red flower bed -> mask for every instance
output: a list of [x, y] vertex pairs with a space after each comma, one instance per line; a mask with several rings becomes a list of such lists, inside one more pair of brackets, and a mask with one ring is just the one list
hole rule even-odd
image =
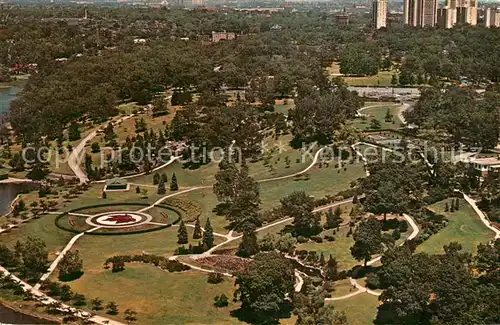
[[209, 256], [203, 258], [197, 259], [197, 263], [198, 262], [204, 265], [223, 270], [228, 273], [235, 274], [243, 271], [249, 266], [250, 260], [238, 257], [232, 256]]
[[135, 222], [135, 218], [129, 215], [125, 215], [115, 215], [105, 219], [105, 221], [114, 222], [118, 224], [128, 223], [133, 222]]

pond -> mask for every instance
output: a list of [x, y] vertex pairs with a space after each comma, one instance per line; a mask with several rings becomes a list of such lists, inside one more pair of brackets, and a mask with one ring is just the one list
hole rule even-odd
[[1, 88], [0, 86], [0, 115], [1, 115], [9, 110], [10, 101], [14, 100], [16, 94], [21, 91], [21, 88], [15, 87], [5, 88]]
[[7, 213], [9, 209], [9, 207], [11, 203], [15, 198], [19, 192], [21, 190], [22, 186], [18, 184], [0, 184], [0, 216], [1, 216]]

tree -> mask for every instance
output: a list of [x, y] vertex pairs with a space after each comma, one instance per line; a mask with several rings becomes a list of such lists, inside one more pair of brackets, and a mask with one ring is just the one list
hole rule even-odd
[[228, 301], [228, 297], [224, 294], [221, 294], [214, 297], [214, 306], [218, 308], [220, 308], [227, 307], [229, 303]]
[[339, 227], [342, 222], [342, 218], [341, 217], [342, 211], [340, 207], [341, 206], [337, 206], [333, 212], [331, 209], [326, 213], [326, 221], [325, 228], [328, 229], [333, 229]]
[[118, 308], [118, 306], [116, 302], [112, 301], [106, 305], [106, 309], [107, 309], [106, 313], [112, 315], [117, 315], [119, 313]]
[[72, 298], [73, 302], [73, 305], [78, 306], [82, 306], [86, 305], [86, 298], [83, 294], [77, 293], [75, 293]]
[[69, 141], [75, 141], [80, 139], [81, 137], [81, 133], [79, 128], [79, 124], [75, 121], [72, 121], [68, 129], [68, 137]]
[[205, 228], [203, 234], [202, 242], [205, 249], [209, 249], [213, 247], [214, 240], [213, 229], [210, 222], [210, 218], [207, 218], [206, 225], [205, 223]]
[[183, 220], [181, 220], [178, 231], [177, 235], [178, 239], [177, 243], [183, 245], [188, 243], [188, 232]]
[[28, 277], [39, 278], [40, 275], [46, 271], [48, 260], [48, 251], [44, 242], [40, 238], [29, 236], [26, 241], [22, 243], [18, 241], [15, 246], [15, 255], [19, 257], [19, 259], [22, 264], [22, 273]]
[[160, 174], [156, 173], [153, 176], [153, 185], [158, 185], [160, 181]]
[[170, 188], [171, 191], [176, 191], [178, 190], [178, 186], [176, 174], [174, 172], [171, 179]]
[[198, 216], [195, 222], [195, 225], [193, 233], [193, 239], [199, 239], [203, 236], [201, 227], [200, 223], [199, 216]]
[[330, 281], [334, 281], [338, 280], [338, 263], [336, 259], [330, 254], [329, 258], [324, 268], [325, 278], [326, 279]]
[[136, 194], [140, 194], [141, 193], [141, 189], [140, 186], [136, 186]]
[[163, 180], [164, 183], [168, 183], [168, 177], [166, 173], [162, 173], [160, 177], [162, 181]]
[[253, 229], [249, 231], [244, 231], [242, 241], [239, 246], [238, 255], [244, 257], [248, 257], [258, 253], [259, 249], [259, 246], [257, 242], [257, 238], [256, 233]]
[[323, 287], [315, 287], [308, 278], [305, 283], [305, 287], [302, 292], [296, 294], [293, 300], [294, 312], [297, 316], [296, 325], [347, 325], [347, 319], [344, 313], [337, 312], [332, 305], [325, 305], [325, 299], [329, 295]]
[[374, 118], [375, 119], [371, 119], [370, 122], [369, 128], [372, 129], [381, 129], [382, 126], [380, 121]]
[[96, 297], [90, 301], [91, 305], [91, 309], [95, 311], [98, 311], [103, 309], [103, 300], [99, 299], [101, 298]]
[[137, 312], [134, 311], [130, 309], [126, 309], [124, 313], [125, 317], [125, 321], [126, 320], [128, 324], [132, 324], [131, 323], [136, 321], [137, 319]]
[[284, 215], [288, 215], [295, 220], [293, 220], [294, 232], [296, 236], [305, 236], [307, 237], [318, 234], [321, 230], [320, 221], [321, 219], [319, 214], [315, 214], [313, 211], [315, 207], [313, 198], [302, 191], [300, 192], [295, 192], [286, 197], [281, 200], [281, 210]]
[[354, 232], [353, 237], [355, 241], [354, 245], [350, 248], [352, 256], [359, 261], [364, 260], [364, 264], [365, 266], [373, 254], [381, 253], [383, 243], [381, 230], [381, 226], [378, 220], [374, 217], [370, 217], [359, 224]]
[[91, 152], [94, 153], [98, 153], [100, 150], [100, 146], [98, 142], [94, 142], [93, 144], [92, 142], [91, 148]]
[[166, 189], [165, 184], [162, 179], [161, 181], [161, 178], [158, 184], [157, 194], [162, 195], [166, 193]]
[[79, 277], [82, 273], [83, 266], [83, 262], [79, 255], [79, 251], [77, 250], [75, 251], [68, 251], [61, 260], [59, 264], [59, 279], [63, 281], [70, 281]]
[[262, 321], [276, 319], [278, 314], [286, 300], [287, 295], [293, 295], [295, 278], [293, 268], [288, 260], [280, 254], [275, 252], [269, 253], [258, 253], [249, 264], [248, 268], [237, 276], [235, 283], [238, 287], [235, 293], [235, 297], [242, 302], [241, 308], [247, 311], [255, 317], [255, 319]]

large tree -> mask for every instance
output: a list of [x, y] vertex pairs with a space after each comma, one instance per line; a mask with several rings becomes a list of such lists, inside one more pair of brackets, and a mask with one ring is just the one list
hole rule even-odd
[[318, 234], [321, 230], [320, 220], [321, 220], [320, 215], [313, 212], [315, 206], [313, 197], [309, 196], [301, 190], [300, 192], [295, 192], [280, 200], [281, 204], [281, 210], [284, 215], [287, 215], [294, 219], [293, 222], [295, 236], [309, 236]]
[[359, 261], [364, 261], [365, 267], [372, 255], [382, 252], [383, 246], [382, 228], [380, 223], [375, 217], [371, 217], [365, 220], [364, 220], [358, 224], [354, 232], [353, 237], [354, 241], [354, 245], [350, 248], [352, 256]]
[[280, 311], [287, 302], [287, 296], [293, 294], [295, 281], [294, 270], [290, 262], [280, 254], [275, 252], [269, 253], [260, 253], [256, 255], [249, 265], [247, 269], [238, 275], [235, 282], [238, 287], [235, 293], [235, 297], [242, 303], [242, 309], [252, 314], [255, 319], [261, 321], [269, 321], [277, 318]]

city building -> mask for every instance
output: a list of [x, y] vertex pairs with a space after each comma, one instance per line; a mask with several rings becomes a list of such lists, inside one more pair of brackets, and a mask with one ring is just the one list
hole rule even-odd
[[372, 25], [375, 29], [379, 29], [385, 27], [387, 27], [387, 1], [385, 0], [374, 0], [372, 4], [372, 21], [373, 25]]
[[446, 6], [445, 7], [439, 8], [437, 14], [437, 25], [442, 28], [452, 28], [456, 23], [457, 13], [456, 15], [456, 10], [457, 9]]
[[489, 28], [492, 24], [491, 23], [491, 16], [492, 12], [491, 8], [487, 7], [483, 9], [483, 20], [484, 26]]
[[411, 26], [418, 27], [433, 27], [437, 25], [437, 20], [438, 0], [404, 0], [404, 23]]
[[222, 40], [232, 40], [236, 38], [236, 34], [231, 32], [229, 32], [229, 33], [225, 31], [223, 32], [217, 32], [213, 31], [212, 34], [212, 42], [216, 43]]
[[487, 176], [488, 172], [500, 169], [500, 161], [499, 157], [484, 157], [482, 158], [470, 157], [465, 159], [461, 161], [470, 166], [471, 166], [475, 169], [481, 172], [482, 176]]
[[336, 15], [335, 14], [336, 23], [340, 25], [349, 25], [349, 15], [346, 13], [341, 13]]
[[500, 10], [497, 8], [485, 7], [483, 10], [483, 22], [485, 27], [500, 27]]

